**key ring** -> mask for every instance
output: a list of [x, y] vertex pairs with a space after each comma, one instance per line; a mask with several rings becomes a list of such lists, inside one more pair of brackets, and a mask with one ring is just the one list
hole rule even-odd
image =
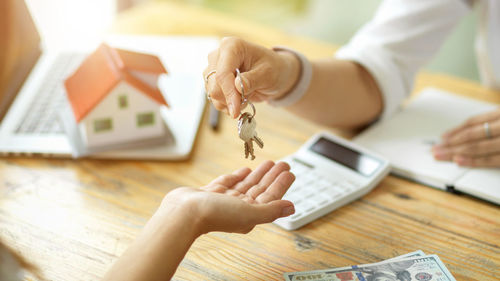
[[245, 103], [249, 104], [252, 108], [253, 114], [248, 118], [252, 118], [255, 117], [256, 113], [256, 111], [255, 107], [252, 102], [251, 102], [245, 97], [244, 92], [244, 87], [242, 82], [240, 70], [237, 68], [236, 67], [237, 78], [239, 78], [239, 80], [241, 91], [241, 97], [242, 101], [241, 104], [244, 105]]
[[246, 113], [247, 114], [249, 115], [248, 117], [250, 120], [255, 117], [256, 113], [256, 110], [254, 105], [252, 104], [254, 103], [249, 102], [248, 105], [249, 103], [252, 108], [253, 114], [251, 115], [247, 112], [241, 113], [240, 117], [239, 118], [240, 121]]

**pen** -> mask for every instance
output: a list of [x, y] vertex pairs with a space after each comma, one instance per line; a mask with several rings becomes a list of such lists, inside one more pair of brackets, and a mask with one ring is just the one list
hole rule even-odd
[[211, 128], [215, 131], [218, 129], [220, 112], [216, 109], [212, 103], [210, 103], [209, 114], [209, 123]]

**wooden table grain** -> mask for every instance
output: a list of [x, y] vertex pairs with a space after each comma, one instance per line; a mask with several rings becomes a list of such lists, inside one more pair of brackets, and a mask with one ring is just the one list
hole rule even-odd
[[[350, 138], [354, 132], [342, 132], [305, 121], [282, 110], [259, 104], [259, 133], [266, 142], [265, 149], [257, 151], [257, 161], [250, 162], [242, 157], [242, 144], [237, 138], [235, 121], [223, 116], [218, 132], [211, 131], [205, 115], [190, 159], [182, 162], [48, 159], [16, 157], [0, 158], [0, 238], [41, 268], [48, 280], [99, 280], [110, 266], [128, 246], [158, 206], [165, 193], [179, 186], [201, 186], [216, 176], [243, 166], [255, 167], [263, 159], [277, 160], [293, 152], [314, 133], [324, 129]], [[213, 233], [205, 235], [196, 241], [176, 272], [173, 280], [281, 280], [284, 272], [320, 269], [375, 262], [419, 249], [430, 254], [438, 254], [457, 280], [498, 280], [500, 273], [500, 210], [498, 206], [463, 195], [450, 194], [389, 175], [368, 195], [317, 220], [296, 231], [286, 231], [272, 224], [258, 226], [248, 235]], [[325, 43], [289, 35], [277, 30], [208, 10], [173, 3], [152, 3], [127, 11], [117, 19], [111, 32], [118, 33], [211, 35], [220, 36], [235, 35], [267, 46], [289, 45], [312, 58], [331, 56], [337, 47]], [[418, 76], [415, 91], [432, 86], [500, 104], [500, 93], [483, 88], [476, 83], [440, 74], [423, 73]]]

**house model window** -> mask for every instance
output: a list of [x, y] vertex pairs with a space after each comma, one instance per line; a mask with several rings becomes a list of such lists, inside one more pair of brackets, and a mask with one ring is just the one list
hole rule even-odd
[[154, 125], [154, 114], [153, 112], [150, 112], [146, 113], [141, 113], [137, 115], [137, 126], [139, 127], [143, 127], [147, 126]]
[[118, 104], [120, 109], [124, 109], [128, 107], [128, 100], [126, 95], [120, 95], [118, 98]]
[[94, 121], [94, 132], [97, 132], [95, 133], [110, 131], [112, 128], [112, 121], [110, 118], [107, 118], [103, 119], [98, 119]]

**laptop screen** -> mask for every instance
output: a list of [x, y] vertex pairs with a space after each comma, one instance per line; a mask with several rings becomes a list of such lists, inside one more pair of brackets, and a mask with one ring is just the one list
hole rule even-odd
[[41, 53], [40, 44], [40, 37], [26, 5], [25, 1], [13, 0], [0, 0], [0, 43], [0, 82], [0, 120], [2, 120], [26, 78], [35, 64]]

